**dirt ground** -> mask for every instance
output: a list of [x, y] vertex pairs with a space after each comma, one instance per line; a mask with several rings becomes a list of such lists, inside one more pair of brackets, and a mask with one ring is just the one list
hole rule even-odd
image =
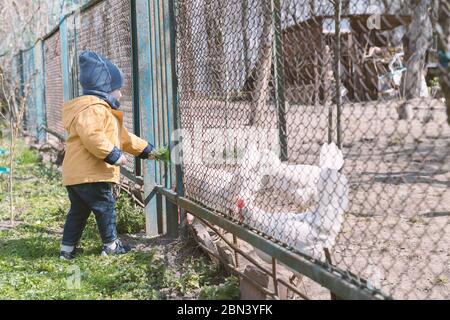
[[[398, 299], [449, 299], [450, 289], [448, 282], [450, 272], [450, 129], [446, 122], [445, 106], [438, 100], [417, 100], [412, 102], [414, 116], [412, 120], [398, 120], [395, 102], [344, 105], [342, 116], [343, 150], [345, 162], [343, 172], [350, 180], [350, 207], [345, 216], [345, 221], [336, 245], [332, 250], [332, 258], [335, 264], [344, 270], [349, 270], [368, 279], [384, 292]], [[302, 137], [302, 132], [309, 132], [307, 123], [313, 123], [317, 117], [313, 111], [297, 115], [291, 119], [288, 136]], [[290, 159], [298, 161], [307, 160], [308, 153], [306, 144], [302, 144], [303, 152], [292, 145], [292, 154]], [[317, 124], [324, 132], [324, 120]], [[325, 297], [316, 288], [314, 295]]]
[[[446, 122], [446, 115], [442, 100], [419, 99], [410, 102], [413, 112], [413, 120], [398, 120], [397, 108], [400, 102], [390, 101], [347, 104], [342, 107], [342, 138], [345, 163], [343, 171], [350, 183], [350, 208], [345, 214], [345, 220], [335, 246], [331, 251], [333, 263], [344, 270], [348, 270], [367, 279], [377, 288], [397, 299], [448, 299], [450, 295], [450, 248], [450, 129]], [[328, 110], [322, 106], [287, 106], [288, 164], [318, 164], [320, 146], [328, 140]], [[241, 127], [248, 111], [239, 104], [228, 105], [226, 113], [220, 112], [221, 106], [200, 110], [194, 107], [187, 107], [185, 115], [195, 116], [198, 111], [209, 124], [220, 118], [218, 125]], [[302, 285], [308, 296], [318, 299], [329, 299], [329, 292], [306, 278]], [[263, 116], [266, 128], [275, 128], [276, 114], [273, 108]], [[337, 119], [334, 111], [332, 119]]]

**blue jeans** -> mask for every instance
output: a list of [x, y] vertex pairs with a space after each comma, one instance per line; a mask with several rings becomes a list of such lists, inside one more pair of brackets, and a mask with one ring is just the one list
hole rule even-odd
[[73, 246], [79, 243], [83, 231], [85, 227], [91, 211], [94, 212], [95, 217], [100, 234], [103, 243], [111, 243], [117, 239], [115, 201], [112, 190], [112, 183], [104, 182], [99, 182], [95, 183], [90, 183], [67, 186], [68, 194], [71, 204], [71, 206], [66, 218], [63, 235], [62, 245]]

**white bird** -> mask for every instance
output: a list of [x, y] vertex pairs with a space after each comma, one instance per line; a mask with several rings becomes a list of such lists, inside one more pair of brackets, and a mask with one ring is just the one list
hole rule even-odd
[[242, 160], [241, 172], [237, 175], [242, 176], [246, 173], [246, 179], [242, 180], [241, 192], [245, 198], [265, 188], [270, 188], [273, 190], [278, 190], [286, 200], [294, 203], [303, 208], [307, 208], [312, 202], [317, 200], [317, 185], [321, 171], [324, 168], [339, 170], [342, 168], [344, 161], [342, 153], [334, 143], [328, 144], [327, 143], [322, 146], [320, 151], [319, 166], [309, 165], [288, 164], [281, 162], [275, 153], [266, 149], [259, 152], [254, 145], [249, 147]]
[[331, 248], [334, 244], [343, 222], [343, 214], [348, 205], [348, 193], [347, 180], [344, 175], [340, 174], [337, 170], [325, 168], [321, 170], [317, 187], [319, 196], [318, 202], [314, 209], [301, 213], [273, 213], [262, 211], [250, 198], [247, 204], [244, 199], [240, 213], [242, 215], [243, 221], [251, 227], [304, 253], [319, 259], [323, 259], [323, 247]]
[[[323, 259], [323, 247], [332, 247], [339, 232], [343, 221], [343, 214], [348, 205], [348, 198], [347, 179], [337, 171], [343, 166], [342, 152], [333, 144], [324, 144], [321, 149], [319, 166], [303, 165], [290, 165], [280, 162], [276, 154], [268, 150], [258, 151], [255, 146], [250, 146], [242, 159], [240, 169], [234, 173], [205, 167], [197, 168], [186, 168], [191, 170], [186, 170], [186, 183], [191, 196], [205, 203], [214, 209], [224, 213], [239, 214], [243, 221], [251, 227], [316, 258]], [[267, 212], [259, 208], [256, 199], [257, 193], [268, 186], [281, 188], [287, 199], [293, 199], [298, 203], [304, 205], [314, 199], [315, 204], [312, 209], [302, 212]]]

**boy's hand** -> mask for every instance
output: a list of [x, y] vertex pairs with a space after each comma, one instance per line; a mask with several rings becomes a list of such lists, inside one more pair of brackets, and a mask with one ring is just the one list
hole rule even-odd
[[122, 166], [126, 164], [127, 160], [125, 156], [122, 154], [119, 159], [118, 159], [114, 165], [118, 166]]
[[169, 162], [170, 160], [170, 152], [168, 148], [167, 147], [163, 147], [161, 148], [156, 148], [152, 150], [149, 154], [147, 159], [151, 160], [155, 160], [165, 162]]

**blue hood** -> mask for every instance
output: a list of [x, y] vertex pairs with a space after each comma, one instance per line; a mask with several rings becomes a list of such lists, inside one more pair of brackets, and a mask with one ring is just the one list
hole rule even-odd
[[108, 102], [113, 108], [117, 109], [120, 105], [119, 101], [110, 95], [111, 92], [122, 87], [124, 82], [123, 74], [118, 67], [114, 65], [111, 61], [97, 53], [92, 51], [84, 51], [79, 55], [80, 83], [83, 89], [83, 95], [94, 95]]

